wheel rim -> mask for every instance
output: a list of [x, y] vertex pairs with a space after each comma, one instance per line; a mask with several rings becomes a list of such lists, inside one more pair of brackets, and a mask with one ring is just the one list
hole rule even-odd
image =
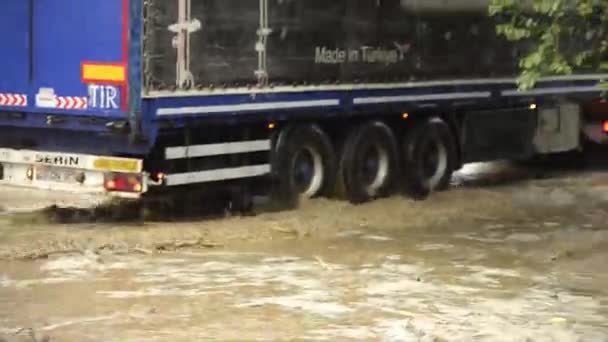
[[438, 186], [446, 171], [448, 166], [448, 155], [446, 146], [435, 136], [427, 141], [423, 150], [422, 171], [427, 184], [431, 190]]
[[376, 145], [372, 145], [365, 149], [362, 155], [362, 163], [361, 168], [362, 180], [368, 192], [373, 193], [377, 192], [385, 183], [389, 173], [389, 164], [390, 164], [388, 151], [380, 146]]
[[297, 151], [293, 159], [292, 170], [292, 179], [296, 190], [301, 196], [310, 198], [318, 194], [322, 186], [324, 177], [323, 162], [322, 158], [319, 152], [312, 148], [308, 147], [305, 147]]

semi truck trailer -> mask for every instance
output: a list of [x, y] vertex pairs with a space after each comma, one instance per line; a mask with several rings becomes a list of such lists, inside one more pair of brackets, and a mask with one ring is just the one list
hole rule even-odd
[[573, 75], [542, 78], [535, 88], [523, 91], [517, 88], [518, 61], [527, 52], [525, 44], [513, 44], [495, 33], [496, 20], [488, 15], [488, 0], [433, 1], [392, 0], [3, 0], [0, 23], [3, 38], [0, 48], [0, 184], [66, 191], [99, 193], [114, 197], [137, 199], [162, 192], [240, 184], [253, 190], [269, 186], [280, 195], [303, 198], [340, 195], [356, 204], [402, 191], [418, 195], [446, 189], [453, 173], [467, 163], [508, 159], [516, 160], [579, 150], [585, 141], [605, 143], [607, 105], [602, 100], [599, 82], [607, 76], [592, 69], [579, 69]]

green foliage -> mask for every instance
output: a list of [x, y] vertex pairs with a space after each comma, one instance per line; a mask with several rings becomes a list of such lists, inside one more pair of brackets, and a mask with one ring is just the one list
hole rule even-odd
[[553, 75], [566, 75], [571, 74], [578, 70], [608, 71], [608, 0], [492, 0], [489, 9], [490, 15], [498, 19], [497, 33], [504, 36], [510, 41], [519, 42], [525, 51], [520, 60], [521, 73], [518, 82], [521, 89], [531, 89], [541, 77]]

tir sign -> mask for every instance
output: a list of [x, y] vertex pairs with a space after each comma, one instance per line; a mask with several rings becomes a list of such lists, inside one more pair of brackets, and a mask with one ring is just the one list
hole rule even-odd
[[122, 63], [84, 62], [81, 65], [81, 74], [82, 82], [88, 86], [88, 100], [87, 104], [90, 109], [113, 110], [118, 110], [121, 106], [126, 106], [128, 93], [127, 86], [127, 65]]
[[88, 108], [105, 109], [113, 110], [119, 109], [121, 96], [119, 88], [115, 86], [102, 85], [90, 84], [88, 87]]

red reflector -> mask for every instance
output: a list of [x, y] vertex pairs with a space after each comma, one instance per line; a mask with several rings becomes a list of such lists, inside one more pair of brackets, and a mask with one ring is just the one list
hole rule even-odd
[[603, 122], [602, 126], [602, 130], [604, 133], [608, 133], [608, 121], [604, 121], [606, 122]]
[[130, 174], [115, 173], [105, 174], [104, 186], [107, 191], [116, 192], [141, 192], [143, 189], [142, 183], [141, 176]]

